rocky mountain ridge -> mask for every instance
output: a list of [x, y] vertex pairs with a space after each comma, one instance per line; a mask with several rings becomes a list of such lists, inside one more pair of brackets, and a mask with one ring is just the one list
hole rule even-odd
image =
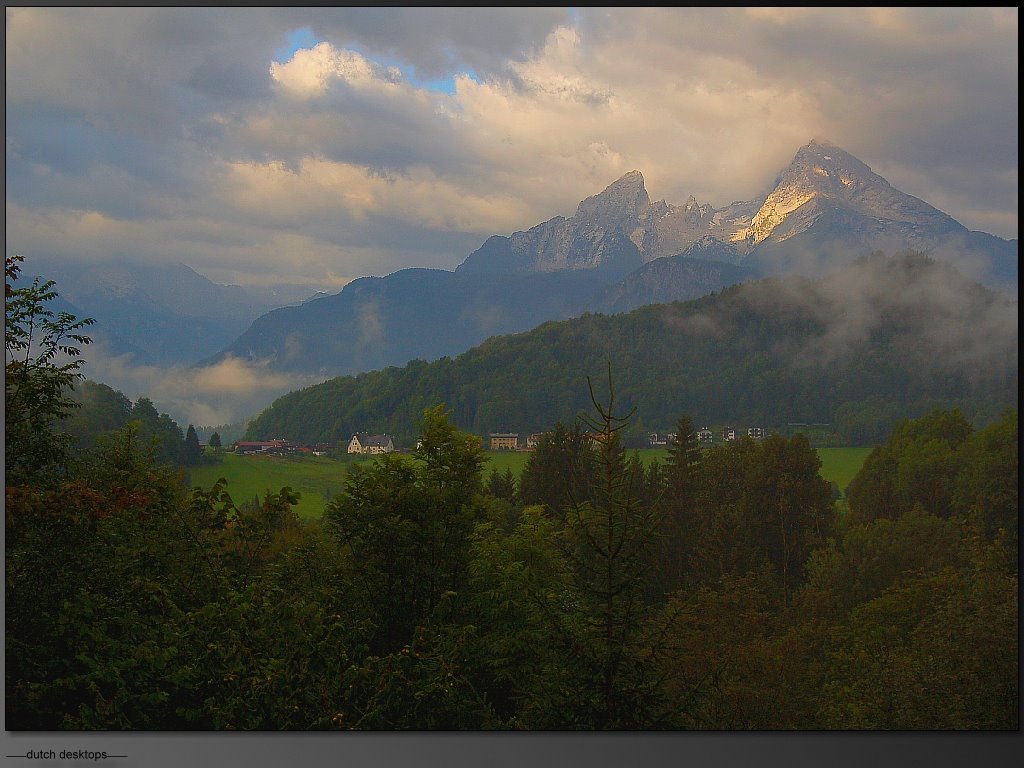
[[[838, 265], [837, 250], [843, 261], [876, 250], [917, 250], [964, 262], [982, 263], [993, 275], [977, 274], [986, 284], [1016, 282], [1016, 240], [979, 243], [963, 225], [921, 200], [896, 189], [864, 163], [830, 142], [814, 140], [798, 150], [791, 164], [780, 173], [768, 193], [752, 201], [738, 201], [719, 209], [690, 197], [682, 206], [650, 201], [641, 172], [632, 170], [611, 184], [604, 191], [581, 202], [573, 218], [556, 217], [524, 232], [492, 237], [455, 270], [480, 273], [597, 269], [619, 277], [655, 259], [679, 255], [692, 256], [711, 250], [717, 259], [758, 266], [760, 273], [791, 271], [794, 254], [779, 254], [779, 247], [786, 242], [800, 255], [801, 266], [806, 269], [809, 261], [830, 268]], [[842, 229], [838, 239], [833, 230]]]

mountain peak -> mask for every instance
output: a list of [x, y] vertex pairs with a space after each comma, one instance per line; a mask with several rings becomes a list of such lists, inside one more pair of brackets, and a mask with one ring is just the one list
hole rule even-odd
[[642, 173], [638, 170], [634, 169], [626, 173], [609, 187], [624, 184], [634, 184], [638, 183], [641, 187], [644, 183], [644, 179]]
[[[773, 190], [767, 197], [748, 228], [737, 235], [736, 240], [746, 239], [755, 246], [772, 236], [784, 221], [791, 220], [787, 226], [790, 236], [813, 224], [816, 206], [805, 206], [814, 199], [819, 204], [837, 205], [863, 216], [895, 222], [907, 227], [929, 227], [946, 232], [963, 228], [947, 215], [918, 199], [893, 189], [885, 179], [872, 171], [870, 167], [833, 143], [816, 138], [799, 149], [790, 165], [782, 171]], [[793, 215], [801, 208], [804, 214]]]
[[605, 188], [600, 194], [587, 198], [580, 203], [576, 212], [576, 218], [585, 221], [601, 221], [606, 224], [621, 224], [632, 223], [651, 202], [646, 190], [641, 172], [633, 169]]
[[885, 181], [871, 171], [870, 167], [835, 144], [817, 138], [798, 150], [787, 172], [806, 172], [809, 168], [814, 176], [825, 176], [834, 173], [854, 174], [875, 183]]

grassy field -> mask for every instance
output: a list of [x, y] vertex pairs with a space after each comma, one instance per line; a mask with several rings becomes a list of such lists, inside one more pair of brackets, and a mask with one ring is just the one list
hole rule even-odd
[[301, 494], [296, 510], [302, 518], [316, 518], [322, 515], [327, 497], [341, 491], [350, 462], [324, 457], [309, 456], [289, 458], [262, 456], [243, 456], [227, 453], [222, 455], [223, 462], [215, 465], [192, 468], [189, 485], [209, 489], [221, 476], [227, 480], [226, 489], [236, 504], [252, 500], [255, 496], [263, 497], [268, 490], [275, 492], [287, 485]]
[[844, 448], [820, 448], [816, 449], [818, 455], [822, 462], [820, 473], [826, 480], [835, 481], [844, 496], [847, 486], [863, 465], [867, 457], [873, 449], [869, 447], [846, 447]]
[[[227, 489], [237, 505], [262, 496], [269, 490], [276, 492], [286, 485], [301, 493], [297, 511], [302, 518], [316, 518], [321, 516], [327, 499], [341, 490], [350, 462], [324, 457], [309, 457], [283, 458], [259, 456], [241, 456], [223, 453], [223, 462], [216, 465], [193, 468], [189, 485], [209, 489], [220, 476], [228, 480]], [[872, 448], [848, 447], [844, 448], [818, 448], [817, 452], [822, 462], [821, 475], [827, 480], [836, 482], [840, 490], [844, 491], [870, 452]], [[493, 468], [503, 474], [508, 468], [518, 477], [526, 463], [529, 452], [486, 452], [487, 462], [484, 467], [485, 479]], [[668, 452], [662, 448], [639, 449], [640, 456], [645, 463], [655, 459], [664, 462]]]

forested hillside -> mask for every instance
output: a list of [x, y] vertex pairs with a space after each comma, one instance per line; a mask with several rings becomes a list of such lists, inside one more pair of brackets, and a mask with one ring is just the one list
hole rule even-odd
[[898, 419], [922, 415], [937, 406], [956, 407], [983, 421], [994, 418], [1003, 406], [1016, 404], [1018, 388], [1017, 301], [968, 281], [949, 266], [912, 253], [889, 257], [876, 253], [820, 280], [772, 278], [733, 287], [694, 301], [644, 307], [626, 314], [585, 316], [567, 321], [546, 323], [527, 333], [493, 338], [459, 356], [339, 378], [283, 396], [249, 425], [251, 439], [281, 437], [308, 442], [345, 442], [357, 431], [388, 432], [408, 446], [421, 411], [444, 402], [459, 427], [481, 435], [493, 431], [539, 432], [588, 408], [586, 377], [600, 374], [612, 362], [623, 408], [637, 408], [632, 432], [667, 430], [681, 412], [704, 424], [734, 423], [776, 428], [795, 422], [831, 424], [847, 444], [871, 445], [883, 440]]

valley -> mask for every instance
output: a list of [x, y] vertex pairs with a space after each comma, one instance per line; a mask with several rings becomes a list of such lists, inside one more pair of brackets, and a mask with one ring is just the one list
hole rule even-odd
[[[351, 465], [372, 462], [372, 457], [338, 458], [304, 456], [283, 458], [222, 453], [215, 464], [190, 468], [188, 486], [209, 489], [221, 477], [227, 481], [225, 488], [237, 505], [261, 497], [286, 485], [301, 494], [294, 510], [302, 519], [313, 520], [321, 518], [328, 500], [344, 488], [346, 474]], [[861, 447], [815, 449], [822, 463], [820, 476], [843, 491], [859, 470], [872, 448]], [[485, 479], [492, 469], [502, 475], [509, 469], [518, 480], [530, 455], [527, 451], [488, 451], [483, 469]], [[663, 448], [635, 449], [646, 466], [653, 461], [664, 463], [668, 454]]]

